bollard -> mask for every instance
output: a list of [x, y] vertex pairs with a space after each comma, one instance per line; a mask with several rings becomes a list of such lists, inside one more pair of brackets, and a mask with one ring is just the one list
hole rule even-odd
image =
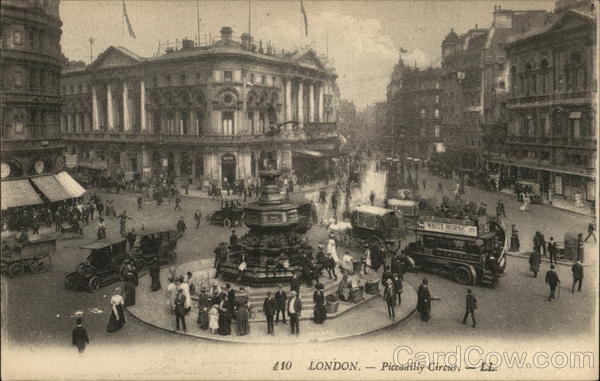
[[511, 233], [510, 250], [508, 251], [515, 252], [519, 252], [520, 248], [520, 242], [518, 234], [518, 230], [516, 230], [516, 228], [514, 224], [513, 224], [511, 228]]

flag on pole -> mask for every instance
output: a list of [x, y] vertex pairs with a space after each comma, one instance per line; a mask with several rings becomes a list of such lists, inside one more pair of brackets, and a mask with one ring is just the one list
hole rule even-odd
[[132, 26], [128, 17], [125, 1], [125, 0], [122, 1], [123, 7], [123, 15], [125, 19], [127, 25], [129, 36], [133, 38], [136, 38], [136, 36], [133, 30]]
[[303, 15], [305, 28], [305, 34], [307, 37], [308, 33], [308, 29], [307, 16], [303, 3], [303, 2], [304, 1], [300, 0], [301, 10]]

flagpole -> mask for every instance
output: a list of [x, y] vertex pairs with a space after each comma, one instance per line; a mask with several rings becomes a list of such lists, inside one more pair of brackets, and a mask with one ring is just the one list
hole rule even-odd
[[251, 38], [251, 0], [248, 0], [248, 33]]
[[199, 5], [199, 0], [197, 0], [196, 4], [197, 6], [197, 34], [198, 46], [200, 46], [200, 26]]

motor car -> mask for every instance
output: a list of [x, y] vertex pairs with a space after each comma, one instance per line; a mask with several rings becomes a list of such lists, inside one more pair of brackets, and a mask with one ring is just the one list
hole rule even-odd
[[65, 288], [73, 290], [95, 292], [101, 287], [122, 280], [123, 269], [126, 263], [125, 260], [130, 259], [126, 249], [127, 243], [125, 239], [118, 239], [114, 240], [105, 240], [92, 242], [80, 247], [91, 252], [85, 261], [79, 264], [75, 271], [65, 274]]
[[236, 199], [221, 199], [220, 205], [221, 203], [220, 209], [213, 212], [207, 216], [207, 221], [211, 224], [221, 225], [226, 228], [230, 228], [232, 226], [239, 226], [243, 221], [244, 210], [241, 201]]
[[143, 270], [148, 265], [157, 259], [160, 264], [173, 264], [177, 257], [176, 248], [178, 240], [182, 237], [182, 233], [175, 230], [152, 230], [150, 231], [141, 231], [136, 234], [136, 244], [133, 251], [133, 259], [135, 267], [139, 271]]

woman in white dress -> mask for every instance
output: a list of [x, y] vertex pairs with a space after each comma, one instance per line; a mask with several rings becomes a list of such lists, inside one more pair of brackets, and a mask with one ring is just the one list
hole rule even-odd
[[209, 312], [209, 328], [214, 335], [217, 331], [219, 327], [219, 316], [218, 305], [214, 304], [211, 308]]
[[330, 254], [336, 263], [336, 264], [339, 263], [339, 258], [336, 251], [336, 242], [335, 242], [333, 234], [329, 234], [329, 239], [327, 244], [327, 248], [326, 252]]
[[111, 314], [107, 328], [107, 332], [115, 332], [121, 329], [125, 323], [124, 308], [124, 301], [121, 295], [121, 288], [117, 286], [114, 290], [114, 295], [112, 296], [110, 301], [111, 305]]
[[527, 211], [529, 210], [530, 198], [529, 194], [527, 193], [523, 195], [523, 205], [518, 209], [521, 211]]

